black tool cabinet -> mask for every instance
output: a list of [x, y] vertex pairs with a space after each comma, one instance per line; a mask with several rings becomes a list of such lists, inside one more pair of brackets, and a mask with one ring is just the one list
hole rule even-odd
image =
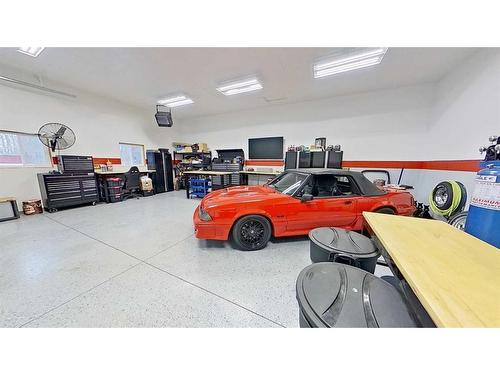
[[84, 174], [66, 174], [38, 173], [38, 178], [42, 199], [43, 205], [46, 210], [50, 212], [54, 212], [61, 208], [70, 207], [85, 204], [91, 204], [95, 205], [99, 199], [96, 180], [94, 173]]
[[[244, 153], [243, 149], [217, 149], [217, 157], [212, 163], [212, 171], [232, 172], [231, 176], [230, 174], [229, 184], [233, 186], [242, 185], [241, 177], [239, 171], [243, 170], [244, 158]], [[212, 176], [212, 183], [215, 185], [225, 185], [225, 181], [222, 180], [226, 178], [226, 176]]]
[[331, 150], [329, 151], [312, 151], [314, 152], [306, 151], [287, 151], [285, 161], [285, 169], [306, 168], [328, 168], [341, 169], [342, 167], [343, 151], [335, 151]]

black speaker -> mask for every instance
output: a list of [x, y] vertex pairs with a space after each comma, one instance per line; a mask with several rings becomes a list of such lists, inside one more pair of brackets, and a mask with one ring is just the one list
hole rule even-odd
[[301, 168], [310, 168], [312, 167], [312, 163], [311, 152], [301, 152], [303, 151], [299, 152], [299, 160], [298, 167]]
[[314, 151], [316, 152], [311, 152], [311, 164], [313, 168], [324, 168], [325, 164], [325, 152], [323, 151]]
[[157, 114], [156, 112], [155, 116], [158, 126], [163, 127], [171, 127], [173, 124], [171, 112], [163, 112], [157, 111]]
[[342, 167], [343, 155], [343, 151], [329, 151], [328, 153], [327, 168], [341, 169]]
[[287, 151], [285, 157], [285, 169], [293, 169], [297, 168], [297, 160], [298, 152], [296, 151]]

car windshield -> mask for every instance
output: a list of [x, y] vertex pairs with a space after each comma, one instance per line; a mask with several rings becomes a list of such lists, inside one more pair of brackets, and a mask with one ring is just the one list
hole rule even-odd
[[305, 180], [308, 175], [306, 174], [294, 172], [288, 172], [279, 176], [267, 185], [284, 194], [293, 195]]

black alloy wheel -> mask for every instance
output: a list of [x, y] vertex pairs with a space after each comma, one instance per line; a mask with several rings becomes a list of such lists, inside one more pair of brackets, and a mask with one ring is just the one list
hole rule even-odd
[[251, 215], [242, 218], [237, 222], [233, 228], [232, 235], [233, 233], [233, 238], [239, 248], [247, 251], [258, 250], [264, 248], [269, 240], [271, 235], [271, 227], [267, 219], [258, 215]]

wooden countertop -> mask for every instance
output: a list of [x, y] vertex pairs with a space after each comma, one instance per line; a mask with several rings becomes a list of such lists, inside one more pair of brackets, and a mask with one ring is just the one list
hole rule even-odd
[[280, 174], [283, 172], [268, 172], [250, 171], [239, 171], [239, 173], [244, 174], [261, 175], [270, 175], [275, 176]]
[[472, 236], [453, 227], [442, 221], [364, 212], [364, 217], [434, 322], [439, 327], [500, 327], [500, 250]]
[[194, 175], [211, 175], [216, 176], [229, 175], [233, 173], [233, 172], [214, 171], [184, 171], [181, 173], [185, 174]]
[[[96, 171], [93, 173], [100, 175], [109, 175], [124, 174], [128, 172], [128, 170], [124, 171]], [[139, 173], [152, 173], [157, 171], [155, 170], [140, 170], [139, 168]]]

